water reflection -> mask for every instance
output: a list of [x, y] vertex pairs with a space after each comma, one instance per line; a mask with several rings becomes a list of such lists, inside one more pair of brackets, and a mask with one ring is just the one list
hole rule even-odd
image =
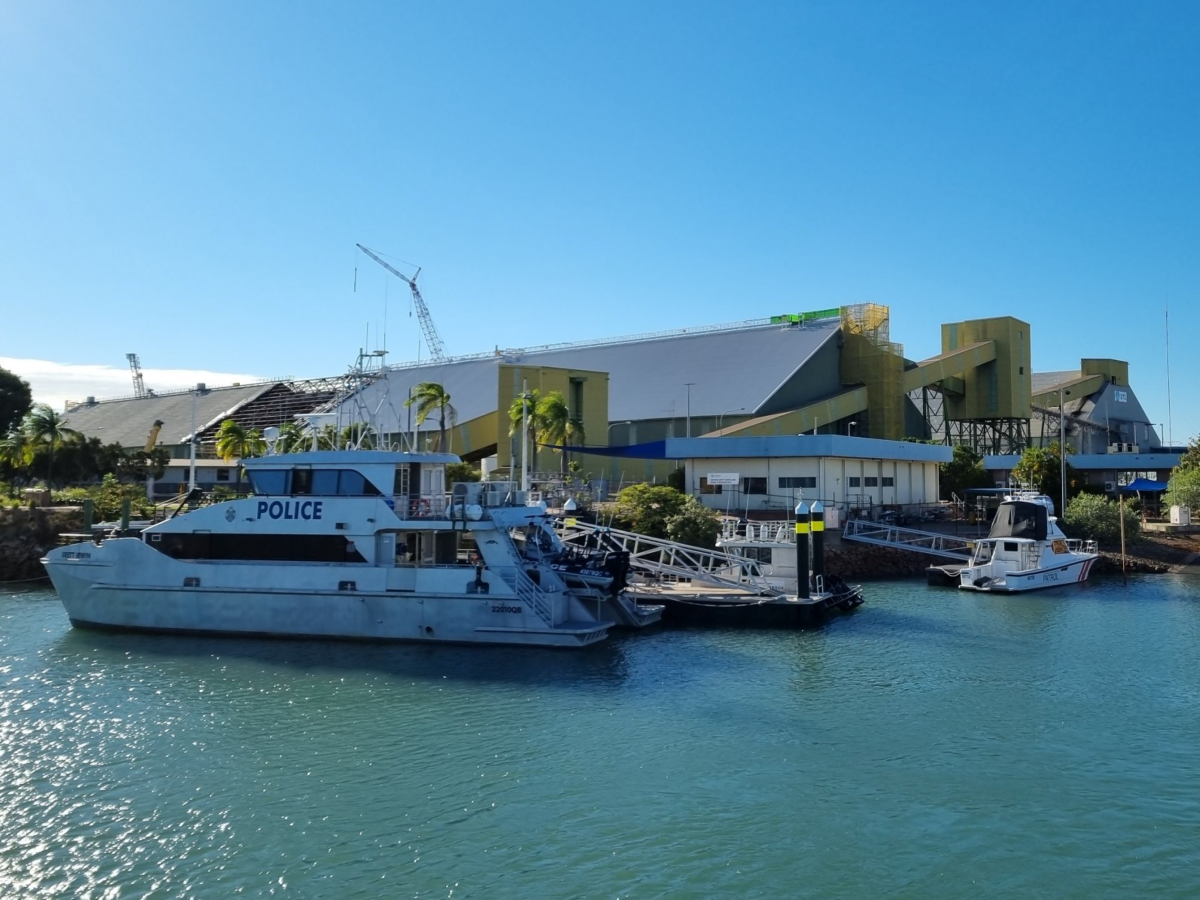
[[102, 665], [126, 664], [132, 661], [172, 662], [172, 667], [200, 675], [214, 670], [213, 664], [232, 660], [295, 672], [369, 673], [393, 679], [423, 681], [446, 680], [458, 682], [567, 686], [584, 691], [625, 678], [628, 668], [621, 642], [612, 640], [581, 649], [563, 649], [333, 641], [327, 640], [206, 637], [108, 632], [72, 628], [53, 645], [54, 652], [64, 657], [89, 658]]

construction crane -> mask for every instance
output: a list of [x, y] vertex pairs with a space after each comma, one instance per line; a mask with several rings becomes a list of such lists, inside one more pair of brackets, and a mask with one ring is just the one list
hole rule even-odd
[[419, 274], [420, 267], [410, 279], [375, 253], [361, 244], [355, 244], [361, 251], [409, 285], [427, 346], [433, 359], [440, 362], [446, 359], [442, 343], [429, 312], [416, 283], [416, 279]]
[[127, 353], [126, 356], [132, 372], [133, 382], [135, 394], [135, 398], [143, 398], [148, 396], [140, 366], [139, 356], [135, 353]]

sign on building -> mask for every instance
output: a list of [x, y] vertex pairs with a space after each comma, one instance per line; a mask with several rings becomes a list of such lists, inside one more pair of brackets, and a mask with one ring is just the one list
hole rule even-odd
[[735, 487], [740, 485], [740, 473], [709, 473], [706, 477], [708, 486], [733, 486]]

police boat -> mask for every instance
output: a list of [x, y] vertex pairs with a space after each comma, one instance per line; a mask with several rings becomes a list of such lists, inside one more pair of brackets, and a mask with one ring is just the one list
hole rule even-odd
[[137, 537], [118, 537], [56, 548], [43, 561], [74, 626], [164, 632], [577, 647], [600, 641], [622, 614], [594, 596], [576, 593], [548, 559], [521, 552], [514, 533], [557, 543], [544, 504], [529, 505], [526, 493], [510, 482], [457, 483], [446, 491], [445, 468], [459, 459], [451, 454], [332, 449], [244, 460], [252, 496], [188, 510], [144, 529]]

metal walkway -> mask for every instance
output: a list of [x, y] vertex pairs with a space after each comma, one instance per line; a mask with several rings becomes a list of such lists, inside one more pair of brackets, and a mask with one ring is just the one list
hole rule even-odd
[[855, 519], [845, 522], [842, 538], [847, 540], [921, 553], [967, 563], [970, 557], [969, 539], [955, 536], [884, 524], [862, 519]]
[[596, 547], [629, 553], [631, 570], [657, 581], [688, 580], [747, 592], [757, 596], [785, 596], [785, 591], [768, 583], [755, 560], [715, 550], [710, 550], [584, 522], [577, 522], [567, 527], [561, 520], [557, 524], [561, 538], [567, 545]]

